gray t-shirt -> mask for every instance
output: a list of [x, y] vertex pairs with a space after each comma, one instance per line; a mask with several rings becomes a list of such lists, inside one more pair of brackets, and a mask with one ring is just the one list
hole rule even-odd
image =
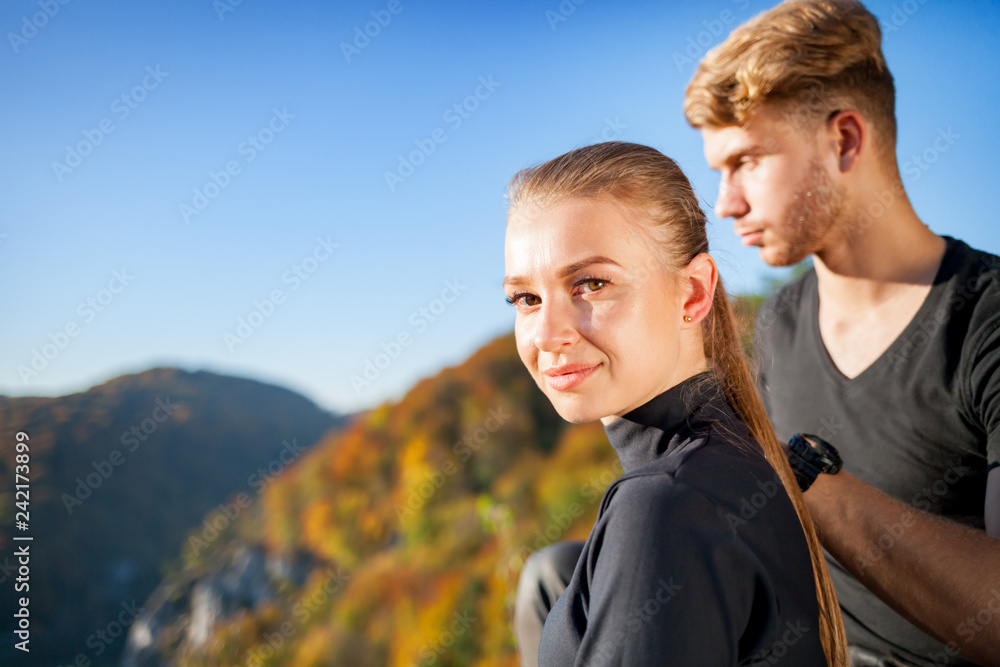
[[[831, 362], [819, 332], [817, 278], [813, 270], [769, 299], [759, 312], [755, 331], [761, 393], [780, 440], [786, 441], [796, 432], [815, 433], [837, 447], [844, 460], [844, 470], [893, 497], [915, 507], [983, 530], [986, 477], [1000, 458], [1000, 257], [973, 249], [963, 242], [946, 236], [947, 249], [929, 295], [905, 330], [877, 360], [852, 380], [845, 377]], [[828, 554], [827, 559], [842, 608], [849, 642], [887, 653], [907, 665], [965, 665], [973, 663], [922, 631], [884, 604]], [[881, 536], [861, 557], [860, 566], [877, 561], [892, 547], [902, 525]]]

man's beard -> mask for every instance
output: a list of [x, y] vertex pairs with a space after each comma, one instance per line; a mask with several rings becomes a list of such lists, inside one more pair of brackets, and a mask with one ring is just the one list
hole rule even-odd
[[845, 201], [843, 187], [836, 186], [818, 159], [814, 159], [810, 162], [804, 184], [792, 198], [781, 228], [781, 233], [786, 246], [772, 248], [772, 254], [765, 259], [771, 266], [787, 266], [795, 264], [821, 249], [844, 218]]

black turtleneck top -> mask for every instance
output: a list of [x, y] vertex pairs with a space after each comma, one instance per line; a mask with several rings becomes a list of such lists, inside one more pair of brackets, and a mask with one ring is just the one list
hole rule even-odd
[[540, 645], [539, 664], [543, 667], [579, 665], [666, 665], [707, 667], [733, 665], [825, 666], [818, 628], [818, 610], [811, 561], [805, 536], [789, 497], [744, 423], [734, 414], [710, 373], [702, 373], [677, 385], [605, 426], [605, 431], [624, 468], [624, 474], [608, 488], [569, 585], [546, 618]]

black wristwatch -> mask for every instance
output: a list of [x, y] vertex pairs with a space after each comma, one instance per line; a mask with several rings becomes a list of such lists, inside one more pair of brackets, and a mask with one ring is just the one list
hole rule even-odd
[[788, 453], [789, 462], [802, 492], [806, 491], [821, 473], [834, 474], [838, 473], [842, 467], [842, 460], [836, 449], [829, 443], [815, 435], [809, 434], [794, 434], [789, 442]]

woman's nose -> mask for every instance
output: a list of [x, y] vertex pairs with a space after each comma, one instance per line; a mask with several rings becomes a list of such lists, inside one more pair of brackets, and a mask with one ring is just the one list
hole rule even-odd
[[579, 335], [576, 325], [576, 318], [571, 304], [562, 302], [557, 299], [543, 302], [540, 309], [537, 313], [536, 325], [534, 333], [535, 346], [542, 351], [553, 352], [564, 346], [570, 345], [578, 339]]

